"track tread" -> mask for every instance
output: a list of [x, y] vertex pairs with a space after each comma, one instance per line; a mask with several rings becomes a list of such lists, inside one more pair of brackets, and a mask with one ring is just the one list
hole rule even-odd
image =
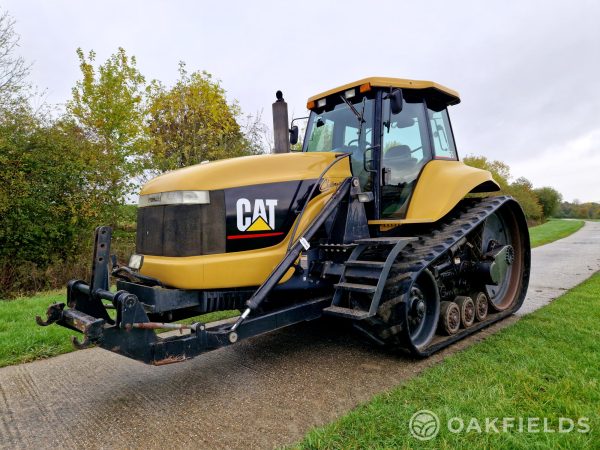
[[[387, 298], [382, 300], [376, 317], [369, 319], [369, 324], [377, 337], [393, 347], [404, 347], [402, 337], [402, 328], [398, 324], [393, 312], [398, 304], [405, 302], [413, 283], [426, 268], [430, 266], [433, 262], [470, 233], [490, 215], [499, 209], [503, 205], [513, 198], [508, 196], [498, 196], [479, 199], [466, 199], [428, 232], [420, 235], [401, 252], [391, 270], [386, 285], [385, 294]], [[425, 356], [454, 342], [457, 338], [447, 337], [444, 342], [437, 342], [416, 353], [420, 356]], [[469, 328], [470, 332], [466, 333], [462, 332], [455, 336], [463, 337], [489, 324], [485, 321], [480, 323], [477, 327]], [[499, 319], [488, 319], [490, 324]], [[407, 349], [414, 353], [415, 349]], [[513, 308], [508, 313], [514, 313]]]

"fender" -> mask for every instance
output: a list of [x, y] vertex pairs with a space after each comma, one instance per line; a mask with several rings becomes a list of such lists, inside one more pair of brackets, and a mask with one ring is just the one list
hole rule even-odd
[[408, 208], [406, 218], [397, 220], [384, 219], [368, 221], [370, 225], [380, 225], [386, 227], [415, 223], [433, 223], [442, 218], [456, 206], [467, 194], [499, 191], [500, 187], [494, 180], [490, 172], [469, 166], [460, 161], [432, 160], [425, 165], [419, 177]]

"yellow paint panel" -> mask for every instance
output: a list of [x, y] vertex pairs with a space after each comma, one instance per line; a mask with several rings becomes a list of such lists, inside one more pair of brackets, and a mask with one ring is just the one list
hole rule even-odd
[[308, 102], [314, 101], [342, 91], [368, 83], [374, 87], [394, 87], [402, 89], [435, 89], [445, 94], [450, 97], [449, 105], [460, 103], [460, 97], [458, 92], [437, 83], [431, 81], [394, 78], [384, 77], [370, 77], [355, 81], [333, 89], [328, 90], [319, 94], [313, 96], [309, 98]]
[[[276, 245], [262, 249], [219, 254], [187, 257], [169, 257], [145, 255], [141, 273], [162, 280], [166, 285], [182, 289], [208, 289], [259, 286], [282, 259], [286, 253], [290, 234], [282, 242]], [[296, 240], [300, 237], [306, 228], [323, 207], [334, 191], [330, 190], [315, 197], [309, 204], [296, 233]], [[294, 274], [294, 269], [290, 269], [279, 283], [287, 281]]]
[[468, 166], [459, 161], [433, 160], [426, 164], [418, 180], [408, 208], [406, 219], [392, 220], [388, 219], [374, 220], [369, 221], [369, 225], [380, 225], [387, 226], [420, 223], [430, 223], [439, 220], [449, 212], [468, 194], [479, 186], [485, 183], [489, 184], [489, 192], [501, 189], [493, 179], [490, 172]]
[[[329, 164], [336, 158], [337, 154], [330, 152], [313, 152], [299, 153], [270, 154], [242, 157], [216, 161], [205, 164], [200, 164], [166, 173], [148, 182], [141, 190], [141, 195], [180, 190], [215, 190], [252, 185], [317, 178], [325, 168]], [[343, 179], [350, 174], [349, 160], [347, 158], [333, 166], [328, 173], [328, 178], [337, 179]]]

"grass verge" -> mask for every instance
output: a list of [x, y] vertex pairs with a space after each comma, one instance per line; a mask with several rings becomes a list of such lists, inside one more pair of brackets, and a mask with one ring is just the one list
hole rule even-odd
[[[545, 307], [524, 317], [515, 324], [456, 354], [392, 391], [378, 396], [330, 425], [312, 431], [295, 447], [328, 449], [339, 448], [524, 448], [598, 448], [600, 425], [600, 326], [600, 273], [596, 275]], [[441, 425], [439, 434], [429, 441], [419, 441], [410, 434], [408, 424], [412, 415], [423, 408], [439, 415]], [[543, 417], [548, 421], [547, 429], [558, 430], [560, 417], [575, 420], [574, 430], [566, 433], [518, 432], [520, 416], [524, 422], [523, 430], [527, 430], [529, 418], [542, 418], [537, 430], [544, 430]], [[473, 428], [468, 432], [453, 433], [448, 430], [447, 421], [455, 417], [461, 418], [466, 429], [474, 418], [484, 431], [487, 418], [499, 418], [499, 432], [478, 432]], [[502, 432], [503, 417], [517, 418], [513, 430]], [[591, 431], [585, 434], [578, 431], [578, 418], [587, 418]], [[461, 423], [453, 419], [452, 426], [458, 428]]]
[[[11, 300], [0, 300], [0, 367], [32, 361], [38, 359], [50, 357], [69, 352], [74, 350], [68, 337], [77, 333], [56, 325], [45, 327], [38, 326], [34, 320], [35, 315], [39, 315], [45, 318], [45, 312], [50, 303], [65, 302], [65, 291], [55, 291], [30, 297]], [[236, 311], [218, 311], [182, 321], [182, 323], [191, 323], [197, 321], [201, 321], [206, 323], [231, 317], [240, 314]]]
[[531, 247], [535, 247], [543, 245], [566, 237], [582, 228], [584, 224], [584, 220], [574, 220], [552, 219], [541, 225], [529, 228], [531, 243]]

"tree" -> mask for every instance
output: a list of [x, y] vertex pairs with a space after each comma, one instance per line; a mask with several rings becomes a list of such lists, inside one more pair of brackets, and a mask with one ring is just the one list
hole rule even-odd
[[520, 177], [510, 184], [507, 193], [515, 198], [519, 203], [523, 209], [528, 220], [536, 223], [541, 221], [543, 217], [542, 207], [533, 189], [531, 182], [524, 177]]
[[185, 68], [185, 64], [180, 63], [179, 72], [180, 78], [170, 90], [158, 82], [153, 82], [150, 89], [150, 102], [147, 126], [147, 132], [149, 136], [149, 167], [157, 171], [162, 172], [200, 163], [205, 160], [214, 160], [254, 154], [261, 151], [259, 141], [261, 132], [257, 127], [261, 126], [260, 120], [253, 120], [248, 119], [246, 133], [250, 138], [245, 136], [238, 122], [241, 112], [237, 102], [228, 103], [223, 89], [218, 81], [205, 71], [188, 73]]
[[21, 94], [26, 85], [25, 80], [29, 73], [30, 67], [23, 58], [14, 54], [19, 44], [20, 37], [15, 33], [14, 28], [15, 22], [6, 11], [0, 17], [0, 109], [5, 110], [20, 104], [15, 98]]
[[562, 195], [558, 191], [551, 187], [543, 187], [534, 190], [534, 192], [538, 198], [541, 205], [544, 218], [548, 218], [554, 215], [557, 211], [559, 206], [562, 201]]
[[464, 163], [470, 166], [485, 170], [491, 172], [494, 179], [500, 186], [503, 191], [507, 190], [510, 183], [511, 174], [509, 166], [502, 162], [497, 160], [491, 161], [483, 156], [478, 156], [470, 155], [462, 159]]
[[498, 160], [491, 161], [483, 156], [471, 156], [463, 157], [463, 162], [470, 166], [490, 171], [494, 179], [500, 186], [503, 193], [514, 197], [521, 205], [528, 220], [532, 222], [539, 222], [542, 218], [542, 208], [534, 191], [531, 182], [523, 177], [519, 178], [511, 183], [511, 178], [510, 167], [506, 164]]
[[107, 208], [107, 218], [113, 226], [117, 223], [120, 206], [128, 195], [134, 192], [139, 187], [134, 178], [143, 172], [144, 141], [143, 126], [145, 114], [144, 90], [145, 80], [137, 68], [135, 56], [129, 57], [123, 48], [119, 48], [117, 53], [113, 54], [96, 70], [94, 66], [96, 55], [92, 50], [86, 56], [81, 49], [77, 49], [82, 78], [72, 90], [72, 98], [67, 104], [67, 112], [70, 119], [83, 130], [87, 140], [94, 144], [91, 149], [94, 153], [91, 161], [96, 171], [96, 177], [92, 181], [98, 193], [103, 193], [103, 203]]

